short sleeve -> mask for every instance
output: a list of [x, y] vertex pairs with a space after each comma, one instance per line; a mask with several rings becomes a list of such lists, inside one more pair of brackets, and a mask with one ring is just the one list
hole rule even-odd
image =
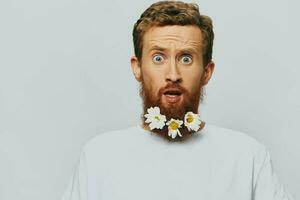
[[86, 159], [84, 151], [82, 151], [79, 162], [73, 174], [65, 191], [63, 196], [62, 200], [87, 200], [87, 174]]
[[269, 151], [265, 148], [262, 154], [260, 155], [262, 163], [258, 172], [257, 177], [254, 182], [253, 190], [254, 194], [253, 196], [253, 200], [294, 200], [292, 196], [286, 191], [284, 187], [280, 182], [274, 170]]

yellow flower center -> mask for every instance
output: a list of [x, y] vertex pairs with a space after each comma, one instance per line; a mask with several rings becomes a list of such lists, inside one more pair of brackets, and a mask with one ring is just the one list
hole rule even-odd
[[170, 128], [174, 130], [178, 129], [179, 126], [177, 122], [176, 121], [172, 121], [169, 126]]
[[192, 123], [194, 119], [192, 115], [190, 114], [188, 114], [187, 118], [187, 122], [190, 123]]
[[155, 116], [154, 118], [158, 121], [160, 120], [159, 116]]

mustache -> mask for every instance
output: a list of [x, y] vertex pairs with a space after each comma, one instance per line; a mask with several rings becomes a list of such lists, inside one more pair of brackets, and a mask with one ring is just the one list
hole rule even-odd
[[158, 97], [160, 97], [167, 91], [174, 90], [180, 92], [182, 94], [186, 94], [188, 93], [187, 89], [186, 89], [182, 86], [178, 84], [174, 83], [168, 83], [167, 85], [159, 89], [158, 93]]

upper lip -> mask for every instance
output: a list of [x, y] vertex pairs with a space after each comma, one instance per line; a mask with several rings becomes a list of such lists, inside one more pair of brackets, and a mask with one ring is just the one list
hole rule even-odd
[[166, 94], [175, 95], [181, 95], [182, 93], [182, 91], [178, 89], [166, 89], [163, 94], [166, 95]]

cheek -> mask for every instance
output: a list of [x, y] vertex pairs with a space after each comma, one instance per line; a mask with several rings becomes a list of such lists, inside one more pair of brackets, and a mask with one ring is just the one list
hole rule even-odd
[[161, 83], [157, 81], [159, 80], [148, 79], [146, 83], [146, 80], [145, 83], [153, 95], [157, 95], [159, 91], [163, 86], [164, 88], [164, 85], [160, 84]]
[[152, 93], [157, 94], [159, 90], [160, 89], [165, 86], [163, 80], [163, 75], [153, 70], [144, 69], [143, 71], [142, 69], [142, 79], [144, 84], [151, 92]]
[[197, 90], [197, 89], [201, 83], [201, 77], [203, 74], [203, 72], [199, 70], [197, 71], [189, 72], [184, 75], [184, 79], [182, 80], [185, 80], [183, 85], [185, 86], [188, 91], [193, 92], [191, 91]]

